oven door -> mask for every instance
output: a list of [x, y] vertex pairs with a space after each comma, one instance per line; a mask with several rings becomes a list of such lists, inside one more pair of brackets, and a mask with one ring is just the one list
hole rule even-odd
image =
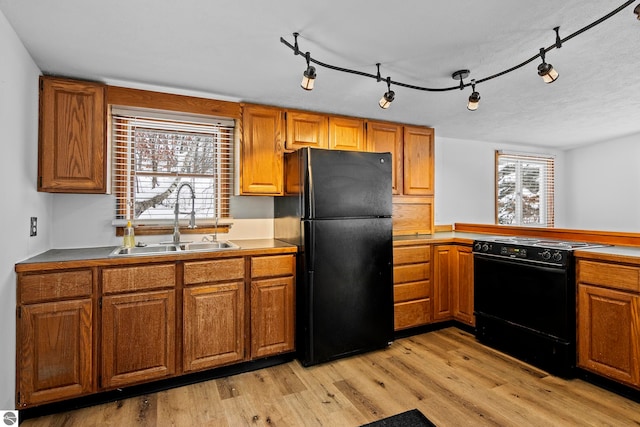
[[474, 257], [474, 309], [477, 316], [483, 316], [515, 325], [562, 340], [572, 341], [575, 334], [575, 285], [571, 277], [571, 272], [569, 268], [476, 253]]

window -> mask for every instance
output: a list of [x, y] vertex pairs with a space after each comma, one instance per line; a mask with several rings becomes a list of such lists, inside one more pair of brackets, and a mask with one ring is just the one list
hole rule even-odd
[[116, 196], [115, 219], [114, 224], [121, 226], [128, 220], [134, 221], [135, 225], [162, 226], [172, 225], [174, 220], [174, 208], [179, 194], [179, 220], [181, 225], [187, 223], [191, 217], [192, 206], [198, 227], [205, 225], [213, 225], [218, 218], [229, 218], [229, 200], [233, 189], [232, 180], [234, 125], [233, 121], [199, 116], [182, 116], [171, 113], [119, 109], [114, 107], [112, 111], [112, 192]]
[[496, 155], [496, 223], [503, 225], [554, 227], [554, 159], [550, 156], [515, 154], [510, 154], [498, 151]]

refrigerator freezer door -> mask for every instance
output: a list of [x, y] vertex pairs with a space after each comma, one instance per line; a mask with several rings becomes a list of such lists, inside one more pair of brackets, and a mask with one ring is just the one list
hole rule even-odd
[[305, 257], [307, 276], [299, 293], [299, 338], [298, 345], [300, 360], [306, 366], [341, 357], [387, 346], [393, 340], [393, 297], [392, 240], [391, 217], [370, 219], [321, 220], [305, 221]]
[[376, 153], [313, 149], [307, 148], [300, 154], [304, 157], [300, 167], [307, 169], [301, 172], [305, 178], [304, 208], [303, 219], [370, 217], [390, 217], [392, 213], [392, 188], [391, 179], [392, 159], [390, 153]]

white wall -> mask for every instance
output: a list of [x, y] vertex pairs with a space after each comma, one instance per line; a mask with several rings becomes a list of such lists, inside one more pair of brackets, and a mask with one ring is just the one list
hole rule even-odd
[[640, 232], [640, 133], [617, 139], [571, 150], [566, 153], [566, 171], [567, 187], [572, 190], [566, 193], [567, 222], [577, 229], [593, 229], [609, 231]]
[[[14, 270], [14, 263], [50, 248], [51, 212], [51, 196], [36, 191], [37, 162], [38, 83], [40, 71], [7, 21], [4, 15], [0, 10], [0, 100], [0, 128], [2, 132], [1, 143], [3, 154], [0, 158], [0, 188], [2, 236], [5, 245], [0, 260], [0, 343], [0, 410], [15, 409], [15, 328], [16, 282]], [[29, 237], [29, 219], [32, 215], [38, 217], [39, 230], [37, 237]]]
[[556, 171], [556, 198], [555, 215], [557, 227], [564, 227], [566, 210], [564, 200], [565, 187], [563, 171], [564, 153], [558, 150], [549, 150], [543, 148], [440, 137], [436, 135], [435, 144], [435, 223], [439, 225], [447, 225], [455, 223], [476, 223], [495, 224], [495, 150], [501, 150], [526, 153], [541, 153], [555, 155]]

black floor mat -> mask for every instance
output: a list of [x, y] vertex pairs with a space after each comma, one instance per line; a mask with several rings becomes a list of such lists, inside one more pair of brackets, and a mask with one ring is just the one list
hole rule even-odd
[[361, 427], [433, 427], [437, 427], [433, 423], [424, 416], [421, 412], [415, 409], [392, 416], [370, 423], [364, 425]]

